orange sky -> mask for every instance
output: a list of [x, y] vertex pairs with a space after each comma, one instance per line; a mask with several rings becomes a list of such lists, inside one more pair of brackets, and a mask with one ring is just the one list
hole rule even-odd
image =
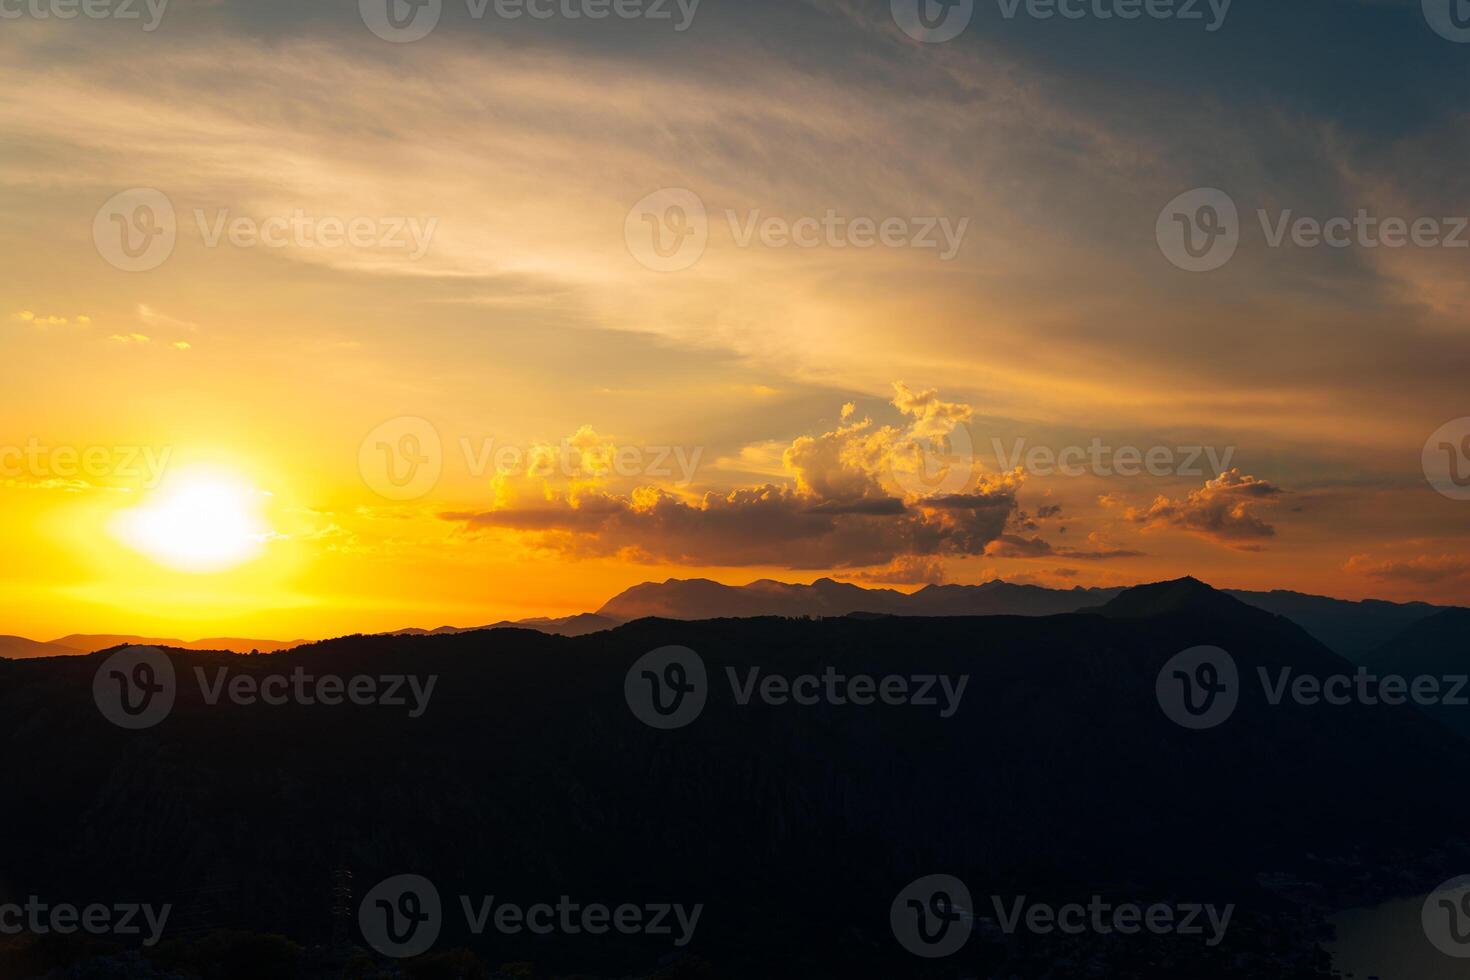
[[[1273, 250], [1249, 235], [1227, 267], [1201, 275], [1171, 266], [1153, 238], [1160, 208], [1188, 187], [1229, 185], [1248, 217], [1260, 205], [1438, 215], [1430, 122], [1375, 145], [1298, 105], [1244, 114], [1154, 88], [1099, 107], [1093, 84], [987, 38], [949, 45], [916, 45], [870, 4], [798, 4], [824, 27], [816, 48], [792, 51], [739, 24], [601, 44], [567, 30], [515, 37], [449, 28], [414, 44], [385, 44], [355, 21], [241, 27], [229, 5], [182, 4], [154, 34], [101, 23], [7, 22], [0, 53], [12, 70], [0, 96], [0, 364], [0, 632], [46, 639], [72, 632], [299, 637], [584, 612], [638, 581], [676, 577], [810, 581], [822, 575], [900, 587], [1004, 578], [1059, 586], [1123, 584], [1191, 574], [1221, 586], [1470, 603], [1469, 503], [1433, 491], [1420, 461], [1427, 438], [1467, 409], [1464, 265], [1443, 252]], [[168, 221], [168, 255], [131, 272], [120, 233], [144, 235]], [[648, 235], [674, 235], [698, 208], [700, 251], [661, 258]], [[1155, 473], [1118, 474], [1130, 464], [1093, 446], [1155, 451]], [[770, 219], [819, 236], [810, 247], [759, 230]], [[893, 239], [864, 242], [854, 219], [892, 220]], [[1081, 473], [1057, 473], [1047, 458], [1070, 446]]]

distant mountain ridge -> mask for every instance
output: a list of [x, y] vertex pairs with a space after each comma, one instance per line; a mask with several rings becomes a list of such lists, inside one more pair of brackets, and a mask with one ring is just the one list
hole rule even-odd
[[568, 636], [581, 636], [621, 625], [621, 621], [593, 613], [582, 613], [571, 616], [554, 618], [536, 617], [514, 621], [505, 620], [483, 626], [469, 627], [442, 626], [431, 630], [418, 628], [405, 628], [385, 635], [416, 636], [451, 635], [490, 629], [513, 628], [530, 629], [553, 635]]
[[704, 579], [641, 583], [616, 596], [598, 610], [599, 616], [626, 621], [650, 616], [683, 620], [761, 616], [841, 616], [858, 614], [916, 616], [1041, 616], [1098, 610], [1117, 597], [1129, 592], [1131, 604], [1155, 600], [1157, 587], [1205, 589], [1217, 597], [1231, 597], [1251, 606], [1291, 620], [1320, 642], [1356, 663], [1418, 622], [1450, 608], [1421, 602], [1395, 603], [1382, 600], [1346, 600], [1287, 591], [1215, 590], [1193, 578], [1131, 588], [1076, 588], [1061, 590], [996, 581], [975, 585], [929, 585], [911, 594], [889, 589], [869, 589], [824, 578], [805, 586], [762, 580], [743, 586], [729, 586]]
[[892, 589], [868, 589], [822, 577], [808, 586], [762, 579], [745, 586], [729, 586], [705, 579], [669, 579], [662, 583], [646, 582], [622, 592], [598, 609], [597, 615], [623, 621], [649, 617], [680, 619], [736, 618], [759, 616], [844, 616], [859, 613], [917, 616], [1054, 615], [1104, 603], [1124, 590], [1120, 588], [1081, 588], [1054, 590], [1032, 585], [1019, 585], [997, 580], [979, 585], [929, 585], [909, 595]]
[[77, 650], [60, 646], [56, 644], [37, 641], [18, 636], [2, 635], [0, 639], [0, 658], [13, 659], [24, 659], [77, 654]]
[[[708, 580], [671, 578], [661, 582], [644, 582], [621, 592], [593, 612], [561, 617], [539, 617], [467, 627], [405, 628], [382, 635], [448, 635], [503, 628], [529, 629], [552, 635], [576, 637], [607, 630], [641, 618], [696, 620], [771, 616], [817, 618], [853, 616], [1017, 616], [1034, 617], [1102, 611], [1115, 599], [1127, 593], [1129, 604], [1170, 600], [1156, 589], [1207, 590], [1215, 602], [1226, 596], [1294, 622], [1319, 642], [1355, 663], [1364, 662], [1418, 623], [1458, 609], [1421, 602], [1353, 601], [1286, 591], [1215, 590], [1193, 578], [1133, 587], [1056, 589], [996, 580], [976, 585], [930, 584], [910, 594], [889, 588], [868, 588], [823, 577], [808, 585], [761, 579], [739, 587]], [[306, 640], [281, 641], [241, 638], [209, 638], [193, 641], [112, 634], [75, 634], [46, 643], [15, 637], [0, 637], [0, 658], [15, 659], [85, 653], [127, 644], [161, 646], [181, 649], [273, 653], [302, 645]], [[1124, 607], [1114, 607], [1107, 615], [1128, 615]]]
[[236, 653], [249, 653], [253, 651], [268, 653], [294, 648], [309, 641], [300, 639], [285, 641], [229, 637], [218, 637], [187, 641], [179, 639], [107, 634], [72, 634], [50, 642], [49, 646], [63, 648], [56, 653], [89, 653], [124, 645], [156, 646], [201, 651], [226, 651]]

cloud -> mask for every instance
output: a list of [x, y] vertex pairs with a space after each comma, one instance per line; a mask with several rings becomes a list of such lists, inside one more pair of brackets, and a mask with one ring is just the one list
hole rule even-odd
[[1086, 561], [1097, 561], [1143, 557], [1145, 552], [1118, 548], [1103, 548], [1088, 550], [1055, 547], [1042, 538], [1029, 538], [1014, 534], [1004, 534], [990, 545], [985, 553], [988, 557], [1024, 559], [1039, 558], [1062, 558]]
[[1173, 527], [1240, 550], [1260, 550], [1247, 542], [1275, 537], [1275, 528], [1258, 515], [1258, 510], [1283, 492], [1279, 487], [1249, 475], [1242, 475], [1237, 467], [1208, 482], [1202, 488], [1190, 492], [1185, 500], [1172, 500], [1160, 494], [1147, 509], [1127, 508], [1125, 519], [1150, 529]]
[[23, 310], [15, 313], [10, 317], [13, 321], [27, 324], [44, 329], [52, 327], [65, 326], [73, 322], [79, 326], [89, 326], [92, 319], [86, 315], [77, 315], [73, 318], [54, 314], [38, 314], [30, 310]]
[[1344, 566], [1345, 570], [1384, 581], [1429, 585], [1461, 581], [1470, 578], [1470, 558], [1449, 555], [1431, 556], [1420, 556], [1410, 559], [1393, 559], [1374, 561], [1367, 553], [1351, 556]]
[[902, 556], [886, 567], [855, 572], [845, 577], [853, 581], [884, 585], [916, 585], [943, 584], [946, 580], [942, 561], [932, 557]]
[[536, 453], [524, 474], [498, 474], [494, 481], [495, 507], [440, 514], [472, 531], [503, 530], [530, 533], [533, 545], [578, 556], [617, 555], [632, 560], [714, 565], [780, 565], [792, 568], [846, 568], [889, 564], [948, 556], [982, 555], [1016, 513], [1020, 474], [970, 479], [962, 491], [927, 495], [906, 490], [895, 474], [903, 473], [918, 441], [942, 434], [971, 414], [970, 406], [940, 401], [933, 390], [917, 394], [896, 384], [893, 406], [906, 418], [906, 424], [879, 426], [869, 417], [818, 435], [797, 437], [782, 454], [785, 480], [682, 497], [655, 486], [640, 486], [627, 493], [610, 492], [604, 485], [605, 468], [585, 463], [601, 443], [587, 426], [570, 440], [580, 453], [574, 474], [586, 479], [561, 481], [556, 466], [540, 465]]

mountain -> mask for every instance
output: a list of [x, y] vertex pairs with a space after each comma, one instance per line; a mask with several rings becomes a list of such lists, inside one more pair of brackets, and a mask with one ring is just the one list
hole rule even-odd
[[208, 638], [192, 641], [185, 641], [173, 638], [155, 638], [127, 635], [91, 634], [72, 634], [52, 641], [50, 645], [63, 648], [60, 653], [90, 653], [124, 645], [153, 646], [204, 651], [226, 651], [236, 653], [249, 653], [253, 651], [268, 653], [300, 646], [305, 640], [280, 641], [240, 638]]
[[[87, 896], [89, 901], [177, 901], [179, 922], [284, 936], [306, 946], [327, 942], [334, 870], [352, 871], [355, 903], [384, 878], [412, 872], [436, 883], [449, 914], [439, 944], [515, 976], [662, 977], [933, 977], [1072, 975], [1137, 977], [1320, 976], [1327, 911], [1422, 892], [1470, 866], [1463, 820], [1470, 788], [1445, 776], [1463, 768], [1465, 744], [1412, 709], [1269, 702], [1254, 680], [1259, 670], [1324, 676], [1353, 669], [1296, 625], [1189, 580], [1124, 591], [1090, 612], [1045, 616], [640, 620], [578, 638], [507, 629], [431, 636], [351, 636], [264, 656], [170, 650], [178, 686], [171, 714], [154, 728], [128, 732], [104, 720], [92, 700], [102, 655], [0, 662], [0, 739], [7, 747], [6, 806], [0, 809], [0, 902], [34, 894]], [[1234, 902], [1233, 923], [1218, 946], [1188, 936], [998, 935], [988, 895], [1029, 897], [1029, 901]], [[471, 933], [457, 911], [463, 895], [513, 902], [700, 902], [704, 910], [694, 941], [683, 949], [655, 936]], [[212, 703], [195, 677], [293, 675], [434, 679], [434, 693], [417, 718], [397, 705]], [[954, 875], [975, 891], [976, 937], [934, 969], [896, 945], [889, 908], [906, 884], [931, 873]], [[1206, 644], [1230, 651], [1245, 683], [1233, 715], [1213, 729], [1185, 730], [1160, 710], [1158, 679], [1179, 651]], [[655, 730], [629, 710], [642, 656], [673, 644], [693, 650], [703, 667], [704, 710], [683, 729]], [[939, 704], [765, 701], [769, 677], [903, 678], [913, 693], [925, 677], [966, 683], [947, 717]], [[492, 970], [423, 963], [412, 976], [489, 976]]]
[[1171, 615], [1194, 614], [1209, 616], [1230, 616], [1243, 614], [1246, 603], [1223, 592], [1217, 591], [1196, 579], [1187, 577], [1177, 580], [1143, 585], [1125, 590], [1096, 609], [1098, 614], [1111, 618], [1146, 618]]
[[1226, 590], [1230, 594], [1251, 605], [1291, 619], [1330, 648], [1357, 662], [1415, 623], [1446, 608], [1421, 602], [1397, 603], [1380, 600], [1352, 601], [1281, 590], [1258, 592]]
[[0, 658], [15, 659], [69, 655], [76, 653], [75, 649], [28, 639], [23, 637], [0, 635]]
[[909, 595], [892, 589], [868, 589], [823, 578], [809, 585], [789, 584], [764, 579], [745, 586], [728, 586], [705, 579], [686, 580], [670, 579], [662, 583], [644, 583], [622, 592], [599, 609], [597, 614], [624, 621], [647, 617], [683, 619], [735, 618], [757, 616], [821, 617], [851, 615], [856, 613], [935, 616], [978, 615], [1052, 615], [1098, 604], [1117, 594], [1120, 589], [1087, 589], [1057, 590], [995, 581], [980, 585], [929, 585]]
[[503, 621], [483, 626], [466, 628], [447, 626], [442, 626], [432, 630], [417, 628], [406, 628], [386, 635], [415, 635], [426, 636], [449, 635], [492, 629], [511, 628], [530, 629], [553, 635], [580, 636], [618, 626], [621, 621], [600, 614], [583, 613], [576, 615], [556, 618], [538, 617], [512, 621]]
[[[762, 580], [746, 586], [728, 586], [704, 579], [641, 583], [614, 597], [599, 610], [599, 615], [623, 621], [652, 616], [679, 619], [762, 616], [837, 616], [857, 614], [923, 616], [1052, 615], [1099, 607], [1124, 591], [1120, 588], [1075, 588], [1064, 590], [994, 581], [978, 585], [929, 585], [909, 595], [892, 589], [868, 589], [823, 578], [809, 586]], [[1224, 594], [1271, 613], [1287, 617], [1334, 651], [1356, 662], [1412, 624], [1445, 608], [1420, 602], [1396, 603], [1379, 600], [1352, 601], [1285, 591], [1222, 590]]]
[[[1470, 609], [1451, 608], [1420, 620], [1364, 659], [1365, 666], [1380, 674], [1394, 674], [1406, 677], [1464, 678], [1470, 675]], [[1423, 708], [1427, 713], [1463, 736], [1470, 737], [1470, 706], [1436, 703]], [[1459, 693], [1460, 698], [1470, 698], [1470, 682]], [[1450, 685], [1455, 681], [1441, 681]]]

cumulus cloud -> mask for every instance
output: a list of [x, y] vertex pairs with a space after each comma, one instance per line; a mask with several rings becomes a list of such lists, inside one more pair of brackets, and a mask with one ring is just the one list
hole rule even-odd
[[1173, 527], [1240, 550], [1259, 550], [1259, 546], [1248, 542], [1275, 537], [1275, 528], [1259, 515], [1259, 510], [1268, 505], [1283, 492], [1279, 487], [1233, 468], [1206, 482], [1201, 489], [1191, 491], [1184, 500], [1172, 500], [1160, 494], [1147, 509], [1128, 508], [1124, 517], [1148, 529]]
[[1063, 558], [1075, 560], [1090, 561], [1143, 557], [1145, 553], [1140, 551], [1117, 548], [1074, 549], [1070, 548], [1058, 548], [1041, 538], [1029, 538], [1015, 534], [1004, 534], [986, 548], [986, 556], [996, 558]]
[[43, 329], [54, 327], [65, 326], [74, 322], [79, 326], [88, 326], [92, 322], [88, 315], [77, 315], [73, 318], [55, 314], [39, 314], [31, 310], [22, 310], [12, 314], [12, 321], [23, 323]]
[[856, 572], [848, 576], [852, 581], [883, 585], [918, 585], [943, 584], [946, 580], [942, 561], [936, 558], [913, 556], [902, 556], [886, 567]]
[[880, 426], [870, 418], [843, 424], [830, 432], [796, 438], [782, 454], [784, 481], [681, 496], [657, 486], [641, 486], [622, 494], [605, 487], [604, 443], [587, 427], [568, 441], [576, 455], [572, 480], [556, 481], [557, 469], [534, 450], [524, 473], [496, 475], [494, 506], [484, 510], [441, 514], [475, 532], [497, 529], [531, 533], [534, 545], [576, 555], [617, 555], [634, 560], [721, 565], [780, 565], [793, 568], [848, 568], [889, 565], [910, 576], [944, 556], [979, 556], [1001, 536], [1017, 511], [1016, 496], [1023, 480], [1019, 472], [986, 477], [968, 473], [962, 487], [943, 486], [943, 492], [928, 492], [909, 478], [933, 440], [945, 440], [972, 412], [969, 406], [941, 401], [936, 391], [915, 392], [897, 383], [892, 404], [904, 419], [901, 424]]

